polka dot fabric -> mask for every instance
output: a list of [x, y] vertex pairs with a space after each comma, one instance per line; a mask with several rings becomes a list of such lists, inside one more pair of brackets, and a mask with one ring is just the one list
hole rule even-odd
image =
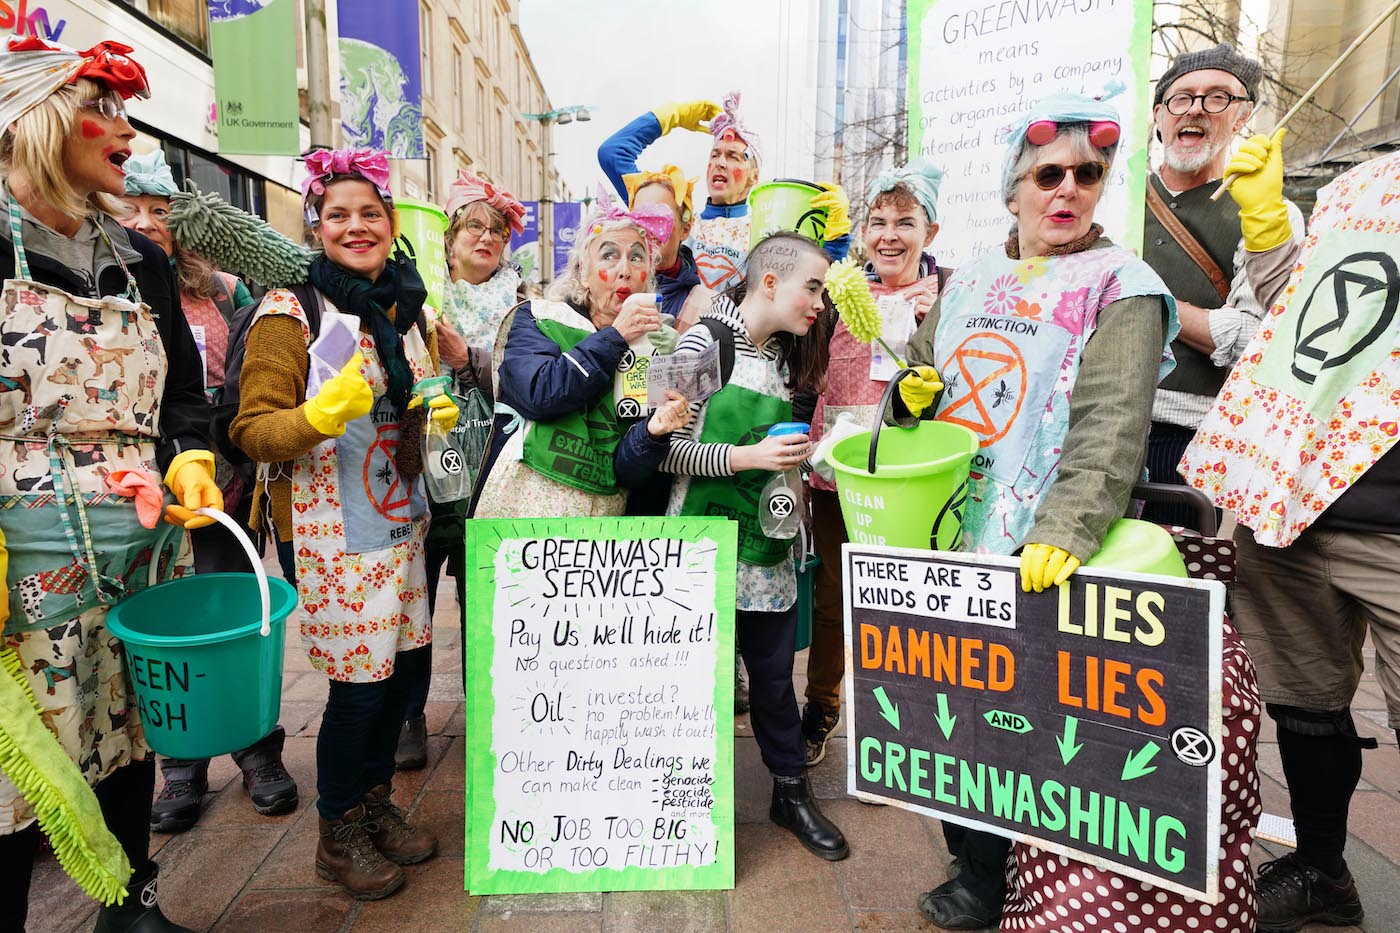
[[1223, 724], [1220, 883], [1222, 902], [1214, 906], [1017, 842], [1008, 860], [1008, 892], [1000, 929], [1004, 933], [1192, 933], [1248, 931], [1255, 928], [1255, 884], [1249, 861], [1252, 832], [1261, 810], [1255, 751], [1262, 708], [1253, 666], [1240, 638], [1226, 619], [1223, 642]]

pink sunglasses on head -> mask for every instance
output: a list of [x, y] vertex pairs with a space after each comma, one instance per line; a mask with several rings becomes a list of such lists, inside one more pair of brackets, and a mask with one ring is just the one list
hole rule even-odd
[[[1117, 143], [1120, 137], [1120, 126], [1114, 121], [1093, 121], [1089, 124], [1089, 137], [1091, 144], [1100, 149], [1107, 148]], [[1027, 129], [1026, 139], [1033, 145], [1042, 146], [1049, 144], [1055, 137], [1061, 125], [1055, 121], [1046, 120], [1032, 122]]]

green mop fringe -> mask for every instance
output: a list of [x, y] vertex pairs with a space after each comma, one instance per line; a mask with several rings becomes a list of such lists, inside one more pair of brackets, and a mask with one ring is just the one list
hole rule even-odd
[[[128, 896], [125, 886], [132, 870], [123, 852], [120, 869], [121, 877], [111, 872], [91, 848], [67, 802], [47, 778], [38, 771], [5, 731], [0, 728], [0, 771], [13, 782], [20, 793], [33, 808], [41, 830], [48, 838], [59, 864], [84, 892], [105, 906], [120, 902]], [[17, 653], [7, 648], [0, 648], [0, 669], [20, 687], [36, 713], [43, 712], [23, 672]]]

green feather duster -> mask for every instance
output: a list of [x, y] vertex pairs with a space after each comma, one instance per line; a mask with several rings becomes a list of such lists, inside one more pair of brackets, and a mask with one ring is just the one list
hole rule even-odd
[[174, 238], [182, 247], [211, 261], [224, 271], [247, 277], [268, 287], [284, 287], [307, 281], [309, 264], [315, 253], [273, 229], [264, 220], [227, 203], [217, 194], [200, 192], [191, 179], [186, 183], [188, 190], [172, 196], [168, 224]]

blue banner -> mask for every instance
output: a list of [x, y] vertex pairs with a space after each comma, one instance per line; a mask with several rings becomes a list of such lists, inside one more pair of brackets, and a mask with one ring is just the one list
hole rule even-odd
[[553, 219], [554, 239], [553, 250], [555, 276], [561, 274], [566, 267], [570, 251], [573, 246], [576, 232], [582, 221], [583, 206], [581, 202], [556, 202], [553, 206]]
[[526, 211], [523, 221], [524, 229], [521, 233], [512, 235], [510, 242], [511, 260], [520, 267], [523, 279], [528, 282], [537, 283], [541, 282], [540, 271], [540, 252], [539, 203], [535, 201], [521, 201]]
[[338, 3], [340, 68], [340, 97], [345, 147], [384, 149], [394, 158], [417, 159], [425, 158], [422, 124], [422, 97], [418, 4], [386, 3], [381, 0], [342, 0]]

